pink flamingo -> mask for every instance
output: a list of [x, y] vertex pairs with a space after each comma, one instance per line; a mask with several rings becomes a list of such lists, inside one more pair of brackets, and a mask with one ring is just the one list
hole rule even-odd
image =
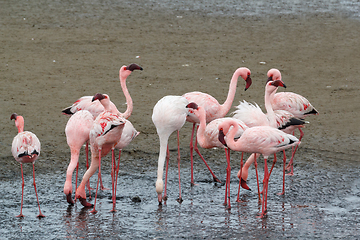
[[[93, 101], [93, 96], [86, 96], [82, 97], [76, 101], [73, 105], [62, 110], [63, 114], [68, 115], [72, 115], [78, 111], [83, 110], [88, 110], [92, 114], [94, 119], [101, 113], [105, 110], [104, 104], [107, 108], [107, 111], [109, 111], [120, 116], [124, 117], [125, 119], [129, 118], [132, 112], [133, 108], [133, 102], [126, 85], [126, 80], [129, 75], [135, 70], [142, 70], [144, 69], [136, 64], [131, 64], [127, 66], [122, 66], [119, 71], [119, 76], [120, 84], [126, 99], [127, 105], [127, 109], [123, 114], [119, 112], [114, 103], [110, 102], [110, 97], [104, 93], [105, 99], [102, 104], [98, 101]], [[88, 141], [86, 141], [86, 145], [85, 149], [86, 153], [86, 165], [88, 168]], [[100, 179], [101, 190], [105, 190], [106, 189], [103, 185], [101, 177]], [[72, 140], [67, 138], [68, 141], [76, 142], [76, 139]], [[67, 188], [66, 192], [69, 193], [69, 191]], [[76, 137], [76, 133], [72, 136]], [[73, 127], [76, 128], [76, 126]]]
[[[318, 115], [319, 113], [306, 98], [298, 94], [291, 92], [280, 92], [275, 94], [271, 99], [271, 105], [274, 110], [285, 110], [293, 114], [296, 118], [303, 119], [310, 115]], [[281, 72], [277, 69], [270, 69], [267, 74], [268, 78], [267, 82], [281, 79]], [[292, 153], [291, 158], [286, 168], [292, 171], [288, 174], [293, 176], [293, 159], [298, 146], [297, 145]], [[305, 135], [301, 128], [298, 128], [300, 133], [299, 141]]]
[[[167, 175], [168, 171], [169, 155], [168, 140], [171, 134], [175, 131], [177, 131], [178, 149], [178, 154], [177, 159], [178, 163], [179, 185], [179, 198], [176, 200], [180, 203], [183, 201], [181, 195], [180, 168], [180, 156], [179, 135], [179, 131], [185, 123], [186, 117], [189, 113], [188, 109], [186, 107], [189, 103], [185, 97], [179, 96], [165, 96], [158, 101], [154, 107], [152, 115], [152, 120], [157, 130], [158, 136], [159, 136], [160, 146], [158, 161], [158, 165], [156, 187], [156, 191], [158, 195], [158, 199], [159, 205], [162, 205], [162, 201], [163, 199], [166, 203], [167, 197], [166, 189], [167, 185]], [[162, 198], [162, 193], [164, 188], [163, 173], [165, 158], [167, 161], [166, 168], [164, 196]]]
[[24, 118], [16, 113], [12, 113], [10, 120], [15, 119], [15, 124], [18, 130], [18, 134], [14, 137], [11, 150], [14, 157], [16, 161], [20, 163], [21, 168], [22, 180], [22, 188], [21, 209], [20, 214], [16, 217], [25, 217], [22, 213], [23, 204], [24, 186], [24, 181], [23, 170], [22, 163], [33, 163], [33, 183], [36, 195], [38, 205], [39, 209], [39, 215], [36, 216], [39, 218], [45, 217], [41, 212], [38, 197], [35, 180], [35, 168], [34, 164], [40, 154], [40, 150], [41, 146], [40, 141], [34, 133], [28, 131], [24, 131]]
[[[223, 117], [227, 114], [231, 107], [235, 96], [238, 78], [241, 76], [246, 82], [245, 91], [249, 88], [252, 82], [251, 77], [250, 78], [251, 73], [249, 69], [244, 67], [241, 67], [236, 70], [233, 75], [231, 80], [228, 93], [227, 98], [223, 104], [219, 104], [217, 100], [209, 94], [195, 91], [196, 92], [190, 92], [183, 95], [189, 102], [194, 102], [198, 105], [204, 107], [206, 114], [206, 123], [210, 122], [215, 119]], [[196, 124], [199, 123], [199, 119], [195, 115], [191, 114], [185, 119], [189, 122], [193, 123], [193, 126], [190, 143], [191, 169], [191, 184], [194, 185], [193, 170], [193, 150], [195, 147], [195, 151], [198, 152], [197, 147], [197, 142], [193, 147], [193, 141], [195, 129]], [[204, 159], [202, 159], [208, 168], [213, 177], [214, 181], [221, 182], [214, 174]]]
[[[267, 200], [268, 186], [270, 174], [268, 170], [267, 164], [267, 160], [270, 155], [296, 145], [300, 144], [300, 141], [295, 137], [293, 135], [287, 134], [275, 128], [268, 126], [259, 126], [246, 129], [240, 138], [236, 142], [234, 139], [236, 133], [239, 127], [236, 121], [230, 119], [223, 122], [219, 125], [219, 141], [225, 145], [232, 150], [250, 153], [261, 153], [264, 157], [264, 173], [263, 188], [262, 195], [263, 193], [262, 210], [261, 217], [265, 217], [267, 210]], [[231, 130], [230, 127], [234, 127]]]
[[[86, 143], [86, 156], [88, 153], [88, 148], [87, 150], [89, 139], [89, 134], [94, 122], [93, 115], [89, 111], [85, 110], [78, 111], [70, 117], [67, 123], [65, 130], [67, 140], [67, 144], [69, 145], [71, 152], [71, 159], [69, 165], [67, 169], [66, 180], [64, 186], [64, 192], [67, 198], [67, 202], [73, 205], [74, 203], [71, 196], [72, 194], [72, 175], [75, 168], [77, 169], [76, 174], [76, 179], [75, 190], [77, 187], [78, 170], [79, 162], [78, 164], [80, 150], [82, 146]], [[85, 157], [88, 159], [88, 156]]]
[[[237, 110], [233, 113], [235, 118], [239, 119], [245, 122], [249, 127], [260, 126], [269, 126], [274, 127], [287, 133], [289, 133], [295, 129], [303, 127], [306, 122], [300, 119], [295, 118], [295, 116], [289, 112], [282, 110], [273, 111], [270, 101], [272, 97], [275, 93], [279, 86], [286, 88], [286, 87], [282, 80], [278, 79], [279, 80], [271, 81], [267, 82], [265, 89], [265, 107], [268, 113], [264, 114], [257, 104], [253, 105], [245, 101], [241, 102], [237, 107]], [[239, 170], [238, 175], [240, 181], [239, 186], [238, 197], [237, 201], [239, 201], [240, 186], [247, 186], [246, 182], [248, 175], [248, 170], [250, 166], [255, 160], [255, 154], [252, 154], [246, 162], [243, 168]], [[283, 181], [283, 190], [281, 194], [284, 194], [285, 188], [285, 170], [286, 158], [285, 151], [283, 151], [284, 155], [283, 162], [284, 162]], [[276, 153], [274, 156], [274, 161], [276, 161]], [[249, 189], [248, 186], [244, 188]], [[271, 168], [270, 174], [272, 170]]]
[[[112, 186], [113, 200], [113, 207], [112, 212], [116, 211], [115, 208], [116, 196], [117, 182], [119, 169], [120, 159], [122, 149], [129, 145], [131, 142], [139, 133], [134, 127], [130, 121], [126, 119], [125, 118], [125, 123], [121, 136], [120, 140], [115, 147], [115, 149], [119, 149], [119, 153], [118, 162], [117, 166], [116, 163], [112, 161], [112, 172], [111, 172], [114, 185]], [[109, 100], [108, 95], [98, 93], [93, 97], [92, 101], [99, 100], [99, 102], [103, 105], [105, 110], [110, 112], [114, 114], [117, 114], [117, 112], [112, 110], [109, 106], [110, 98]]]
[[[226, 159], [228, 160], [227, 165], [227, 171], [225, 191], [225, 198], [224, 205], [229, 209], [231, 208], [230, 199], [227, 204], [227, 199], [230, 198], [230, 174], [231, 170], [230, 161], [230, 150], [221, 143], [218, 138], [219, 134], [218, 125], [226, 120], [233, 118], [219, 118], [215, 119], [206, 125], [206, 113], [203, 107], [197, 105], [196, 103], [192, 102], [187, 105], [187, 108], [193, 109], [189, 111], [194, 113], [198, 118], [200, 122], [199, 128], [197, 130], [197, 141], [202, 148], [210, 149], [211, 148], [225, 148]], [[248, 128], [245, 123], [240, 120], [234, 119], [239, 126], [239, 131], [237, 132], [235, 137], [238, 138], [240, 137], [244, 130]], [[200, 152], [196, 149], [195, 149], [201, 158], [203, 158]]]
[[[96, 169], [99, 169], [98, 174], [98, 178], [93, 210], [90, 212], [94, 213], [98, 212], [95, 210], [97, 194], [98, 187], [101, 174], [101, 158], [107, 155], [110, 150], [113, 150], [117, 143], [119, 142], [125, 123], [124, 119], [115, 114], [113, 114], [107, 111], [103, 111], [95, 120], [92, 128], [89, 135], [90, 140], [91, 152], [91, 163], [89, 169], [85, 173], [81, 182], [75, 193], [75, 198], [79, 199], [83, 206], [88, 207], [93, 206], [86, 201], [85, 186], [91, 176], [95, 173]], [[112, 162], [114, 160], [112, 154]]]

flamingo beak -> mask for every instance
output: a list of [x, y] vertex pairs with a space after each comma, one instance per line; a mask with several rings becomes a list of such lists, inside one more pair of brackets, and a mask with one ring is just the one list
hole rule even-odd
[[245, 180], [244, 181], [242, 177], [240, 181], [241, 181], [241, 187], [247, 190], [250, 190], [251, 192], [251, 190], [247, 184]]
[[158, 195], [158, 199], [159, 205], [162, 205], [162, 195], [160, 192]]
[[251, 79], [250, 75], [248, 75], [245, 81], [246, 81], [245, 91], [250, 87], [252, 83], [252, 79]]
[[223, 132], [223, 129], [220, 129], [219, 131], [219, 135], [218, 139], [226, 148], [227, 146], [227, 145], [224, 138], [225, 136]]

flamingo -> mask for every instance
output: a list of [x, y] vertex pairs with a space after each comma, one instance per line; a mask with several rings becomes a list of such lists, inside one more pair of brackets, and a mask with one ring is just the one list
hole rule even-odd
[[[275, 128], [268, 126], [259, 126], [253, 127], [246, 129], [239, 139], [236, 142], [234, 139], [236, 133], [239, 127], [236, 121], [231, 119], [223, 122], [219, 125], [219, 141], [225, 145], [232, 150], [250, 153], [259, 153], [263, 155], [264, 159], [264, 168], [263, 191], [262, 212], [260, 217], [265, 217], [267, 209], [267, 202], [268, 184], [270, 175], [268, 169], [267, 164], [267, 160], [270, 155], [296, 145], [300, 145], [300, 141], [294, 136], [283, 132]], [[234, 127], [231, 130], [230, 127]]]
[[[86, 143], [86, 154], [87, 156], [88, 150], [89, 134], [94, 122], [93, 115], [89, 111], [85, 110], [78, 111], [70, 117], [66, 125], [65, 131], [67, 140], [67, 144], [69, 145], [71, 152], [71, 159], [67, 169], [66, 180], [64, 186], [64, 192], [67, 198], [67, 202], [73, 205], [74, 203], [71, 196], [72, 194], [72, 175], [75, 168], [77, 168], [76, 175], [76, 179], [75, 190], [77, 187], [78, 163], [80, 150], [82, 146]], [[89, 158], [86, 156], [87, 159]]]
[[[271, 99], [271, 105], [274, 110], [285, 110], [293, 114], [296, 118], [303, 119], [310, 115], [318, 115], [319, 113], [306, 98], [298, 94], [291, 92], [280, 92], [275, 94]], [[277, 69], [270, 69], [267, 74], [268, 78], [267, 82], [281, 79], [281, 72]], [[291, 170], [289, 175], [293, 175], [293, 158], [298, 147], [297, 145], [292, 153], [291, 158], [286, 168]], [[299, 140], [301, 141], [304, 135], [304, 133], [301, 128], [298, 128], [300, 133]]]
[[[274, 111], [271, 105], [270, 100], [277, 90], [279, 86], [286, 88], [286, 86], [282, 80], [278, 79], [279, 80], [271, 81], [267, 82], [265, 89], [265, 106], [267, 113], [263, 113], [259, 106], [257, 104], [253, 105], [245, 101], [241, 102], [237, 107], [237, 110], [233, 112], [234, 116], [233, 117], [244, 121], [246, 125], [250, 127], [259, 126], [269, 126], [274, 127], [287, 133], [291, 133], [294, 129], [303, 127], [306, 122], [300, 119], [295, 118], [293, 114], [284, 110], [278, 110]], [[238, 176], [240, 180], [239, 187], [240, 191], [240, 186], [247, 186], [246, 182], [248, 175], [248, 170], [250, 166], [255, 160], [255, 154], [252, 154], [248, 159], [245, 164], [243, 168], [238, 172]], [[284, 194], [285, 186], [285, 168], [283, 173], [283, 190], [281, 194]], [[286, 161], [286, 156], [284, 151], [284, 156], [283, 161], [285, 167]], [[276, 161], [276, 155], [274, 155], [274, 161]], [[237, 201], [239, 201], [239, 191], [238, 192], [238, 197]], [[249, 189], [248, 186], [244, 188]], [[271, 168], [270, 172], [273, 170]]]
[[22, 213], [23, 204], [24, 186], [24, 181], [23, 170], [22, 163], [33, 163], [33, 183], [36, 195], [38, 205], [39, 209], [39, 215], [36, 216], [39, 218], [46, 217], [42, 213], [40, 207], [36, 186], [35, 179], [35, 167], [34, 165], [40, 154], [41, 145], [39, 140], [35, 134], [28, 131], [24, 131], [24, 118], [16, 113], [13, 113], [10, 118], [11, 120], [15, 119], [15, 124], [18, 130], [18, 134], [14, 137], [11, 150], [14, 157], [16, 161], [20, 163], [21, 168], [22, 180], [22, 190], [21, 207], [20, 214], [16, 217], [25, 217]]
[[[113, 207], [112, 212], [116, 211], [115, 208], [116, 195], [117, 183], [118, 174], [119, 170], [120, 158], [122, 149], [129, 145], [131, 142], [140, 132], [137, 131], [129, 120], [125, 119], [125, 123], [121, 136], [120, 140], [115, 147], [115, 149], [119, 149], [119, 153], [118, 162], [117, 166], [116, 163], [112, 161], [112, 175], [114, 184], [112, 190], [113, 188]], [[114, 114], [117, 114], [117, 111], [115, 111], [109, 107], [110, 105], [110, 100], [108, 96], [109, 95], [97, 93], [93, 98], [92, 101], [99, 100], [99, 101], [104, 107], [105, 111], [108, 111]]]
[[[175, 96], [169, 95], [162, 98], [157, 102], [153, 109], [152, 120], [156, 128], [160, 143], [160, 147], [158, 161], [158, 165], [156, 185], [156, 191], [158, 195], [158, 199], [159, 205], [162, 205], [162, 199], [166, 202], [167, 198], [166, 190], [169, 156], [168, 140], [171, 134], [175, 131], [177, 131], [178, 149], [178, 154], [177, 159], [178, 163], [179, 185], [179, 197], [177, 200], [180, 204], [182, 201], [181, 193], [180, 170], [180, 156], [179, 135], [179, 131], [185, 123], [186, 118], [189, 113], [188, 109], [186, 107], [189, 103], [185, 97], [179, 96]], [[163, 191], [164, 187], [163, 174], [165, 159], [167, 160], [165, 180], [165, 185], [164, 196], [162, 196]]]
[[[109, 111], [120, 116], [124, 117], [125, 119], [129, 118], [132, 112], [133, 108], [133, 102], [126, 85], [126, 80], [129, 75], [135, 70], [142, 70], [144, 69], [136, 64], [131, 64], [127, 66], [122, 66], [119, 71], [119, 76], [120, 84], [126, 99], [127, 104], [127, 108], [124, 113], [120, 113], [113, 102], [112, 103], [108, 95], [104, 94], [106, 100], [102, 104], [98, 101], [91, 101], [95, 96], [85, 96], [80, 98], [70, 106], [62, 110], [63, 114], [68, 115], [72, 115], [81, 110], [88, 110], [92, 114], [94, 119], [101, 113], [105, 110], [104, 104], [107, 108], [107, 111]], [[86, 156], [86, 165], [88, 168], [88, 144], [86, 141], [86, 148], [85, 146]], [[103, 185], [101, 177], [100, 179], [101, 190], [107, 189]], [[67, 138], [68, 141], [77, 141], [76, 139], [72, 140]]]
[[[190, 102], [195, 102], [200, 106], [204, 107], [206, 114], [206, 123], [210, 122], [215, 119], [223, 117], [227, 114], [231, 107], [235, 96], [238, 78], [241, 76], [245, 81], [246, 83], [245, 91], [249, 88], [252, 82], [251, 77], [250, 78], [251, 73], [249, 69], [245, 67], [241, 67], [236, 70], [233, 75], [231, 79], [228, 93], [227, 98], [223, 104], [219, 104], [219, 103], [215, 98], [210, 95], [206, 93], [196, 91], [194, 92], [185, 93], [183, 96]], [[193, 141], [195, 129], [196, 124], [199, 123], [199, 119], [195, 115], [191, 114], [187, 117], [186, 121], [193, 123], [193, 125], [190, 143], [191, 170], [191, 184], [194, 185], [193, 170], [193, 150], [195, 147], [195, 151], [198, 152], [196, 142], [194, 147], [193, 145]], [[202, 159], [208, 168], [213, 177], [214, 181], [221, 182], [213, 173], [208, 165], [204, 159]]]
[[[97, 194], [98, 187], [101, 174], [101, 158], [107, 155], [116, 145], [119, 141], [125, 124], [125, 120], [117, 115], [107, 111], [103, 111], [95, 120], [92, 128], [89, 135], [90, 140], [91, 152], [91, 163], [89, 169], [85, 173], [81, 182], [75, 193], [75, 198], [79, 200], [83, 206], [87, 207], [91, 207], [93, 205], [86, 201], [85, 186], [89, 179], [95, 172], [97, 168], [99, 169], [98, 174], [98, 178], [93, 210], [90, 213], [94, 213], [98, 212], [95, 210]], [[113, 156], [112, 157], [112, 161], [114, 161]]]
[[[228, 160], [227, 165], [227, 173], [225, 191], [225, 198], [224, 205], [229, 209], [231, 208], [230, 199], [227, 204], [227, 198], [230, 197], [230, 173], [231, 169], [230, 164], [230, 150], [221, 143], [218, 138], [219, 134], [218, 125], [224, 121], [233, 118], [218, 118], [213, 120], [206, 125], [206, 113], [203, 107], [197, 105], [196, 103], [192, 102], [187, 105], [187, 108], [191, 108], [191, 112], [195, 114], [198, 118], [200, 122], [199, 128], [197, 130], [197, 141], [202, 148], [210, 149], [211, 148], [225, 148], [226, 159]], [[240, 137], [244, 130], [248, 128], [242, 120], [233, 119], [238, 123], [239, 127], [239, 131], [236, 135], [236, 139]], [[195, 150], [203, 160], [203, 158], [200, 152], [196, 148]]]

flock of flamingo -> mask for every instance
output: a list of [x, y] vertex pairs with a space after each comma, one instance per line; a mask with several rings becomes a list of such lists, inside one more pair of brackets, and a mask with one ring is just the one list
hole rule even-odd
[[[232, 105], [234, 98], [239, 77], [246, 81], [245, 91], [252, 85], [251, 73], [248, 68], [242, 67], [236, 70], [232, 76], [226, 101], [222, 105], [211, 95], [201, 92], [190, 92], [180, 96], [169, 95], [164, 97], [157, 102], [153, 109], [152, 120], [156, 128], [160, 143], [156, 187], [159, 205], [167, 199], [167, 181], [169, 157], [168, 139], [173, 132], [177, 130], [178, 149], [179, 197], [177, 201], [182, 203], [180, 173], [180, 153], [179, 132], [186, 121], [193, 123], [190, 145], [191, 167], [191, 184], [194, 185], [193, 168], [193, 149], [198, 154], [206, 165], [215, 181], [220, 182], [198, 150], [198, 144], [203, 148], [224, 148], [227, 162], [227, 172], [225, 186], [225, 199], [224, 204], [227, 208], [231, 208], [230, 197], [230, 150], [251, 153], [244, 165], [242, 154], [240, 169], [237, 175], [239, 182], [237, 201], [239, 201], [240, 188], [250, 189], [246, 183], [249, 167], [254, 163], [256, 174], [259, 202], [262, 206], [260, 217], [265, 217], [267, 212], [267, 196], [269, 179], [275, 163], [277, 152], [283, 151], [283, 189], [281, 195], [285, 190], [285, 169], [289, 170], [293, 175], [293, 159], [296, 151], [304, 134], [301, 128], [308, 122], [303, 119], [307, 116], [319, 114], [307, 99], [298, 94], [290, 92], [277, 92], [278, 87], [286, 87], [282, 80], [280, 71], [276, 69], [270, 69], [267, 74], [268, 78], [265, 87], [265, 114], [257, 104], [252, 104], [245, 101], [241, 102], [231, 117], [226, 117]], [[144, 70], [136, 64], [120, 67], [119, 74], [120, 84], [126, 98], [127, 108], [123, 114], [119, 111], [108, 95], [98, 93], [93, 96], [85, 96], [80, 98], [70, 106], [62, 110], [63, 114], [70, 115], [65, 128], [67, 142], [71, 152], [71, 159], [67, 169], [66, 178], [63, 191], [69, 204], [73, 205], [77, 199], [84, 207], [93, 207], [90, 213], [96, 213], [96, 201], [99, 185], [101, 189], [105, 189], [101, 179], [101, 158], [105, 156], [111, 151], [112, 166], [111, 170], [112, 186], [112, 198], [113, 206], [111, 211], [116, 211], [116, 194], [121, 152], [139, 133], [128, 119], [132, 113], [133, 107], [132, 99], [126, 86], [126, 79], [135, 70]], [[35, 183], [35, 169], [34, 164], [40, 154], [40, 142], [36, 135], [28, 131], [24, 131], [24, 118], [15, 113], [10, 116], [15, 122], [18, 132], [12, 143], [12, 153], [16, 161], [20, 162], [22, 177], [22, 196], [20, 214], [16, 217], [25, 217], [22, 213], [24, 189], [24, 180], [22, 163], [33, 163], [33, 181], [39, 209], [39, 218], [45, 217], [41, 211]], [[83, 176], [81, 183], [77, 186], [80, 149], [85, 145], [87, 171]], [[89, 178], [98, 170], [98, 176], [94, 204], [86, 201], [86, 187], [91, 198]], [[261, 192], [257, 168], [257, 159], [262, 154], [264, 158], [264, 174]], [[75, 199], [72, 198], [72, 176], [76, 167]], [[286, 167], [285, 149], [292, 148], [291, 159]], [[274, 155], [274, 160], [269, 172], [267, 160], [270, 155]], [[90, 143], [91, 162], [89, 167], [88, 160], [88, 147]], [[119, 156], [116, 164], [114, 149], [119, 149]], [[297, 128], [300, 132], [299, 139], [293, 135]], [[166, 162], [165, 185], [163, 178], [165, 159]]]

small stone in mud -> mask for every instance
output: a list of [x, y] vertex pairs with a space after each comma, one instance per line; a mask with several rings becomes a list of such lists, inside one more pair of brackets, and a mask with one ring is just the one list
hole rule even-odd
[[132, 199], [132, 202], [141, 202], [141, 198], [138, 196], [134, 196], [136, 197], [132, 197], [131, 201]]

